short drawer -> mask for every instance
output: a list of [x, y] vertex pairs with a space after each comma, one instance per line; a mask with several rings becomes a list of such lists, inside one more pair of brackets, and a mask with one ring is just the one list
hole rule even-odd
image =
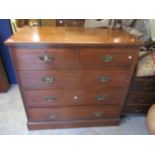
[[118, 92], [99, 91], [89, 90], [85, 89], [73, 90], [58, 89], [56, 90], [32, 90], [24, 91], [25, 102], [28, 107], [50, 107], [69, 106], [85, 106], [90, 105], [88, 106], [95, 105], [93, 106], [102, 105], [119, 105], [123, 102], [124, 96], [125, 94], [120, 91], [121, 92], [116, 91]]
[[130, 92], [155, 92], [155, 80], [135, 80], [137, 79], [133, 80], [133, 81], [130, 88]]
[[129, 68], [133, 62], [134, 59], [136, 59], [135, 51], [134, 50], [124, 49], [119, 49], [115, 48], [111, 49], [107, 48], [93, 48], [89, 49], [85, 48], [87, 49], [80, 49], [80, 67], [83, 68], [101, 68], [105, 67], [122, 68]]
[[19, 72], [21, 84], [24, 89], [49, 89], [53, 88], [60, 89], [75, 89], [92, 87], [96, 89], [106, 89], [106, 90], [110, 88], [115, 89], [125, 88], [128, 82], [128, 71], [124, 70], [65, 70], [63, 71], [21, 71]]
[[127, 104], [151, 104], [155, 103], [155, 94], [151, 93], [130, 93], [127, 98], [126, 103]]
[[78, 64], [78, 54], [76, 50], [76, 48], [53, 48], [49, 49], [15, 49], [17, 62], [18, 66], [18, 69], [23, 70], [27, 70], [25, 69], [32, 70], [53, 69], [58, 69], [73, 68], [77, 68]]
[[34, 108], [28, 109], [28, 115], [29, 121], [61, 121], [78, 120], [96, 119], [117, 118], [119, 117], [120, 107], [118, 106], [100, 106], [98, 107], [82, 107], [70, 108], [72, 107], [66, 108]]
[[146, 114], [148, 110], [151, 106], [153, 104], [148, 104], [150, 105], [125, 105], [123, 112], [123, 114]]

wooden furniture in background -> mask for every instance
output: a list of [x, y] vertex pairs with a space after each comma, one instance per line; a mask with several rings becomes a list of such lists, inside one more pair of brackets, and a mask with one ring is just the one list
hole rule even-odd
[[56, 26], [63, 26], [67, 27], [65, 26], [72, 27], [84, 27], [84, 21], [86, 20], [82, 19], [56, 19]]
[[[137, 68], [135, 68], [135, 72], [133, 78], [126, 100], [123, 112], [125, 114], [147, 114], [148, 109], [155, 103], [155, 77], [154, 75], [150, 76], [136, 76], [137, 72]], [[151, 49], [150, 51], [140, 56], [139, 59], [140, 60], [151, 54], [155, 52], [154, 49]], [[153, 42], [151, 46], [155, 44]]]
[[27, 26], [29, 25], [29, 19], [16, 19], [16, 23], [17, 27], [22, 28], [20, 27]]
[[17, 27], [22, 28], [20, 27], [29, 26], [34, 26], [32, 25], [36, 26], [37, 25], [42, 27], [43, 26], [63, 26], [67, 27], [65, 26], [74, 27], [83, 27], [84, 25], [84, 21], [86, 20], [82, 19], [16, 19], [16, 23]]
[[126, 100], [125, 105], [123, 112], [125, 114], [146, 114], [148, 110], [155, 101], [155, 76], [146, 76], [142, 77], [134, 77], [130, 87], [128, 95]]
[[54, 19], [40, 19], [40, 26], [56, 26], [56, 20]]
[[17, 27], [22, 28], [20, 27], [28, 26], [33, 24], [33, 22], [38, 23], [38, 26], [64, 26], [79, 27], [83, 27], [84, 25], [84, 21], [86, 20], [82, 19], [16, 19], [16, 23]]
[[119, 30], [103, 29], [95, 29], [52, 27], [32, 27], [30, 28], [24, 28], [19, 32], [15, 33], [12, 37], [7, 40], [6, 43], [11, 49], [11, 53], [15, 67], [18, 81], [23, 99], [28, 121], [27, 125], [29, 129], [57, 128], [72, 127], [94, 126], [115, 125], [119, 123], [121, 113], [128, 90], [135, 66], [137, 62], [138, 55], [138, 51], [142, 43], [137, 39], [123, 31]]
[[0, 60], [0, 93], [5, 92], [7, 92], [9, 88], [9, 84], [6, 74], [5, 70], [2, 63], [1, 58]]

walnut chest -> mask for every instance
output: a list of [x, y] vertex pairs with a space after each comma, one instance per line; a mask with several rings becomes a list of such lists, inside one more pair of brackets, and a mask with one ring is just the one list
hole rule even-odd
[[25, 27], [8, 39], [5, 43], [10, 47], [10, 51], [14, 64], [19, 85], [21, 92], [28, 121], [27, 125], [29, 129], [61, 128], [68, 127], [100, 126], [107, 125], [116, 125], [119, 123], [120, 117], [133, 73], [137, 61], [138, 53], [141, 43], [139, 40], [121, 30], [100, 29], [96, 29], [53, 27]]

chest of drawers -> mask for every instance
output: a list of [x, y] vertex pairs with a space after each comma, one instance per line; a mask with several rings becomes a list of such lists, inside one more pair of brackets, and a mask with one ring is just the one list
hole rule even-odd
[[3, 65], [2, 62], [1, 57], [0, 60], [0, 93], [5, 92], [7, 92], [9, 88], [9, 82], [7, 78], [5, 70]]
[[9, 46], [16, 71], [17, 77], [23, 100], [28, 121], [27, 125], [29, 129], [61, 128], [68, 127], [98, 126], [109, 125], [117, 125], [119, 122], [121, 113], [133, 73], [137, 60], [138, 52], [141, 42], [137, 39], [120, 30], [95, 29], [73, 28], [48, 28], [42, 27], [40, 28], [24, 28], [6, 41], [6, 44]]
[[143, 77], [134, 77], [133, 81], [132, 82], [130, 87], [129, 92], [126, 99], [125, 104], [123, 111], [123, 114], [146, 114], [148, 110], [155, 101], [155, 77], [153, 76], [145, 76]]

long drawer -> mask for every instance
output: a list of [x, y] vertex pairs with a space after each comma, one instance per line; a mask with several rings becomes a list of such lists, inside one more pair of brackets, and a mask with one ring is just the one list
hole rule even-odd
[[125, 105], [124, 109], [123, 110], [122, 114], [146, 114], [148, 110], [151, 106], [152, 104], [145, 105], [143, 104], [138, 104], [136, 105]]
[[120, 105], [123, 101], [125, 93], [124, 95], [124, 93], [120, 91], [112, 92], [104, 91], [90, 90], [84, 89], [74, 90], [56, 89], [58, 90], [31, 90], [25, 91], [23, 92], [25, 97], [26, 105], [29, 107], [50, 107], [69, 106], [78, 106], [95, 105], [93, 106], [102, 105], [110, 105], [114, 104], [115, 105]]
[[148, 79], [134, 79], [131, 85], [130, 92], [155, 92], [155, 79], [150, 79], [152, 78]]
[[113, 118], [117, 118], [119, 117], [120, 107], [118, 106], [100, 106], [96, 107], [87, 107], [71, 108], [73, 107], [65, 108], [34, 108], [28, 109], [28, 117], [29, 121], [61, 121], [78, 120], [85, 120], [100, 119]]
[[24, 89], [49, 89], [54, 88], [59, 89], [63, 88], [68, 89], [74, 88], [75, 89], [82, 88], [95, 87], [95, 89], [106, 89], [106, 90], [110, 88], [115, 89], [124, 88], [129, 81], [128, 80], [129, 76], [128, 75], [128, 71], [124, 70], [66, 70], [62, 71], [21, 71], [19, 72], [21, 84]]
[[151, 104], [155, 103], [155, 93], [148, 93], [142, 92], [144, 93], [130, 93], [127, 98], [126, 102], [127, 106], [129, 104]]

